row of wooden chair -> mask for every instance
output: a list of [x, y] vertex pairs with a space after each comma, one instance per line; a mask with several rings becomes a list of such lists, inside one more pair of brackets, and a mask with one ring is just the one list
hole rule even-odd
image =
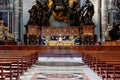
[[82, 54], [82, 58], [85, 63], [99, 75], [102, 79], [103, 80], [105, 79], [106, 80], [110, 79], [115, 80], [116, 80], [120, 79], [120, 51], [83, 51]]
[[5, 80], [5, 77], [3, 73], [3, 66], [0, 66], [0, 80]]
[[27, 72], [27, 69], [31, 67], [38, 59], [38, 52], [36, 51], [27, 51], [23, 50], [25, 51], [13, 50], [1, 50], [0, 53], [0, 80], [5, 80], [5, 78], [10, 78], [8, 79], [13, 80], [13, 78], [17, 78], [15, 79], [18, 80], [20, 75], [24, 73], [26, 70]]

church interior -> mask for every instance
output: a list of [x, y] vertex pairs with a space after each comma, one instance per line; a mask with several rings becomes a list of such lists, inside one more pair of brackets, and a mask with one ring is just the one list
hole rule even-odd
[[120, 56], [119, 58], [120, 52], [120, 0], [0, 0], [0, 80], [120, 80]]

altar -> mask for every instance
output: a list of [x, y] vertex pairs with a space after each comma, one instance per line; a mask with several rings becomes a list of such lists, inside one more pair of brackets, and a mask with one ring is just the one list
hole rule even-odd
[[42, 27], [42, 28], [41, 32], [42, 30], [41, 35], [44, 36], [60, 36], [58, 35], [65, 36], [71, 36], [71, 35], [75, 36], [79, 36], [80, 35], [79, 26], [75, 27], [77, 26], [73, 26], [61, 27], [53, 27], [49, 26], [46, 26]]
[[46, 41], [46, 46], [74, 46], [74, 42], [72, 41]]
[[[75, 26], [59, 27], [44, 26], [42, 27], [33, 25], [29, 25], [25, 28], [27, 28], [26, 31], [27, 29], [26, 33], [27, 37], [26, 38], [26, 44], [32, 45], [36, 45], [41, 44], [39, 45], [54, 46], [72, 46], [77, 44], [78, 45], [90, 45], [95, 42], [93, 42], [94, 40], [93, 41], [94, 37], [93, 39], [94, 35], [94, 26]], [[59, 38], [61, 35], [61, 40], [59, 40]], [[91, 44], [86, 44], [89, 43]]]

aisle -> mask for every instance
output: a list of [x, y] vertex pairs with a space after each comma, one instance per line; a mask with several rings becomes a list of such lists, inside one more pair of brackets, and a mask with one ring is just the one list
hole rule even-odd
[[[49, 57], [40, 57], [37, 63], [34, 65], [29, 69], [28, 70], [28, 71], [23, 74], [25, 75], [20, 76], [20, 80], [36, 80], [34, 79], [39, 80], [56, 80], [57, 77], [57, 79], [58, 80], [102, 80], [91, 70], [90, 69], [90, 68], [83, 64], [81, 65], [76, 65], [79, 64], [81, 64], [81, 58], [74, 58], [66, 57], [68, 58], [64, 57], [61, 58], [57, 57], [58, 58], [51, 57], [47, 58]], [[75, 65], [73, 64], [70, 65], [66, 65], [66, 63], [78, 63]], [[55, 65], [49, 65], [50, 62], [51, 64], [51, 62], [58, 63]], [[40, 77], [43, 77], [47, 79], [38, 79], [36, 79]], [[84, 76], [85, 79], [83, 79], [83, 77], [82, 78], [81, 75]], [[37, 64], [41, 62], [44, 64]], [[76, 77], [72, 77], [75, 76], [77, 74], [78, 76]], [[45, 65], [46, 61], [48, 64]], [[59, 65], [57, 64], [61, 63], [61, 65]], [[56, 74], [57, 76], [56, 78], [55, 76]], [[70, 78], [68, 77], [73, 76]], [[39, 76], [38, 74], [39, 72]], [[47, 78], [46, 77], [47, 75]]]

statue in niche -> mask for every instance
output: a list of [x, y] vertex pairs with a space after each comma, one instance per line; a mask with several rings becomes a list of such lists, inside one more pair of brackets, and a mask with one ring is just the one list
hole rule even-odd
[[14, 35], [10, 33], [7, 27], [3, 24], [3, 20], [0, 20], [0, 41], [6, 41], [4, 40], [9, 41], [13, 41], [14, 39]]
[[95, 23], [92, 22], [92, 18], [94, 14], [94, 6], [91, 2], [90, 0], [86, 0], [86, 1], [83, 5], [81, 9], [81, 13], [79, 14], [81, 14], [80, 19], [80, 23], [86, 25], [93, 25]]
[[36, 0], [36, 4], [32, 6], [33, 7], [29, 10], [30, 16], [29, 20], [27, 24], [38, 25], [42, 25], [43, 13], [43, 9], [41, 3], [40, 5], [40, 0]]

